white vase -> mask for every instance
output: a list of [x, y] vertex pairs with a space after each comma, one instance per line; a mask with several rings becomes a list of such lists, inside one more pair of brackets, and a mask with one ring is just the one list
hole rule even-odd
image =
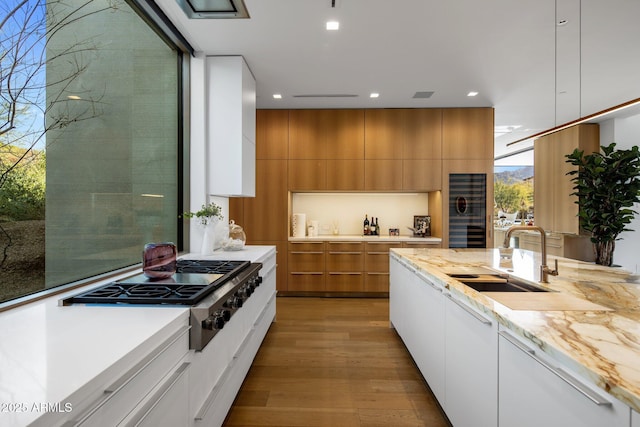
[[213, 255], [215, 248], [215, 229], [218, 222], [217, 218], [213, 219], [209, 219], [206, 225], [203, 226], [204, 230], [201, 248], [201, 255]]

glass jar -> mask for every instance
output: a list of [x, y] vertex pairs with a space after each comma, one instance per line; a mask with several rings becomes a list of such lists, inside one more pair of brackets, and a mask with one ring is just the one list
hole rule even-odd
[[230, 220], [229, 225], [229, 237], [223, 244], [223, 249], [229, 251], [235, 251], [243, 249], [246, 241], [246, 235], [242, 227], [238, 225], [232, 220]]

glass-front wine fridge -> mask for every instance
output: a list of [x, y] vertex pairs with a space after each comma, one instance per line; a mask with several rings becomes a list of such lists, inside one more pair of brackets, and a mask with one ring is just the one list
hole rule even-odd
[[487, 175], [483, 174], [449, 174], [449, 248], [486, 248], [486, 213]]

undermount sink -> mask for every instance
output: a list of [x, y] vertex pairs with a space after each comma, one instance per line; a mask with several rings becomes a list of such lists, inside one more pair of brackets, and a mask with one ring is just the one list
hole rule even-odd
[[548, 292], [548, 290], [532, 285], [525, 283], [509, 281], [503, 282], [466, 282], [462, 279], [462, 283], [480, 292]]
[[461, 282], [467, 286], [479, 292], [549, 292], [548, 290], [523, 281], [515, 279], [506, 275], [502, 275], [458, 273], [450, 273], [449, 276]]

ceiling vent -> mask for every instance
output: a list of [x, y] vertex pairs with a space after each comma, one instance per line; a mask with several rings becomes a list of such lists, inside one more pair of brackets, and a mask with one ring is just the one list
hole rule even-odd
[[419, 91], [415, 93], [412, 98], [417, 99], [426, 99], [431, 97], [434, 93], [434, 91]]
[[243, 0], [176, 0], [179, 5], [190, 19], [223, 19], [250, 18]]

